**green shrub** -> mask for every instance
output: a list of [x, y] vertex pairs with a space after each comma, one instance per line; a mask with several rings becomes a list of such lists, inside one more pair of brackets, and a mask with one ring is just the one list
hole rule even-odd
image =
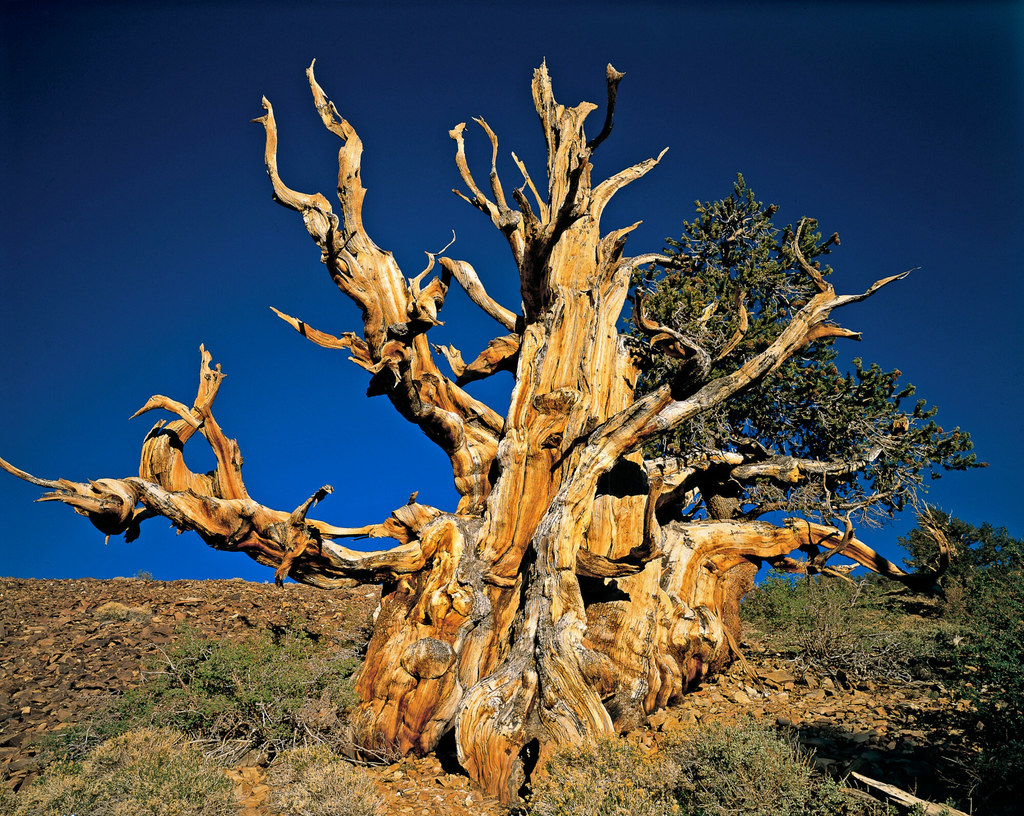
[[739, 813], [755, 816], [813, 816], [849, 812], [861, 812], [830, 778], [815, 775], [809, 758], [800, 752], [795, 743], [781, 737], [771, 729], [749, 720], [737, 725], [712, 724], [680, 735], [668, 741], [662, 750], [682, 770], [676, 793], [686, 813], [695, 816], [722, 816]]
[[943, 614], [957, 629], [955, 637], [949, 638], [955, 691], [974, 711], [970, 731], [976, 736], [981, 752], [972, 766], [979, 796], [990, 812], [1017, 812], [1024, 787], [1024, 611], [1024, 539], [1015, 539], [1004, 529], [985, 524], [976, 527], [933, 508], [924, 513], [918, 528], [901, 540], [915, 566], [933, 566], [938, 560], [935, 530], [948, 542], [951, 557], [948, 569], [940, 580], [944, 595]]
[[138, 729], [112, 739], [89, 752], [80, 763], [55, 763], [15, 798], [12, 816], [50, 816], [72, 814], [83, 816], [227, 816], [237, 813], [231, 781], [198, 751], [184, 742], [181, 735], [166, 729]]
[[351, 678], [358, 661], [347, 651], [324, 647], [299, 626], [273, 632], [266, 632], [248, 641], [224, 641], [212, 639], [187, 628], [182, 630], [174, 644], [148, 666], [145, 685], [126, 693], [115, 705], [119, 718], [177, 729], [196, 738], [234, 744], [239, 752], [254, 749], [273, 754], [309, 740], [310, 736], [338, 746], [347, 740], [346, 714], [355, 701]]
[[960, 643], [957, 653], [958, 693], [973, 705], [977, 719], [976, 733], [982, 750], [976, 770], [993, 802], [1013, 803], [1024, 789], [1024, 660], [1024, 573], [1020, 570], [1000, 570], [973, 582], [966, 635]]
[[374, 816], [379, 812], [381, 800], [380, 792], [373, 780], [366, 772], [344, 761], [325, 746], [319, 745], [287, 750], [278, 756], [269, 769], [267, 781], [271, 789], [270, 809], [282, 816]]
[[884, 813], [883, 808], [873, 810], [846, 795], [832, 780], [815, 775], [807, 758], [792, 744], [769, 729], [750, 720], [734, 726], [713, 725], [670, 735], [654, 756], [625, 741], [610, 739], [589, 747], [555, 751], [547, 766], [547, 773], [535, 781], [527, 812], [532, 816], [664, 816], [724, 816], [728, 814], [749, 814], [753, 816], [824, 816], [834, 814]]
[[634, 744], [622, 740], [608, 739], [591, 746], [560, 749], [550, 757], [543, 775], [533, 781], [528, 813], [532, 816], [660, 816], [664, 814], [683, 813], [672, 793], [679, 770], [669, 759], [649, 756]]
[[766, 633], [777, 632], [779, 626], [790, 627], [798, 620], [806, 618], [808, 601], [807, 584], [796, 575], [773, 569], [743, 598], [742, 609], [744, 621], [755, 624], [759, 630]]
[[910, 679], [912, 663], [932, 654], [931, 639], [900, 628], [901, 615], [884, 597], [885, 584], [871, 577], [848, 581], [830, 577], [798, 577], [773, 570], [744, 599], [741, 613], [745, 624], [752, 626], [765, 641], [778, 650], [799, 656], [810, 667], [818, 671], [850, 678], [883, 677], [887, 679]]
[[88, 722], [71, 724], [59, 730], [50, 732], [42, 736], [36, 743], [44, 766], [55, 762], [78, 762], [94, 749], [107, 740], [122, 734], [131, 728], [132, 724], [128, 719], [109, 710], [98, 710]]

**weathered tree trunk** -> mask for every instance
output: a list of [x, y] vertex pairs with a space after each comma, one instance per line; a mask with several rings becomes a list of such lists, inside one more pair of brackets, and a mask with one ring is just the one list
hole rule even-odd
[[[274, 111], [265, 99], [266, 161], [276, 201], [301, 213], [334, 282], [363, 309], [364, 334], [329, 335], [279, 312], [295, 329], [322, 346], [343, 349], [372, 375], [370, 393], [386, 394], [397, 409], [449, 454], [461, 501], [453, 514], [409, 502], [381, 524], [347, 529], [306, 518], [310, 508], [331, 490], [324, 486], [294, 512], [276, 511], [250, 500], [241, 479], [239, 447], [223, 435], [210, 410], [222, 378], [204, 349], [198, 395], [192, 407], [154, 396], [142, 410], [167, 409], [180, 417], [146, 436], [138, 478], [79, 483], [37, 479], [0, 460], [4, 469], [52, 490], [45, 498], [70, 503], [105, 532], [136, 537], [141, 520], [159, 514], [218, 548], [241, 551], [296, 580], [326, 587], [351, 579], [383, 583], [382, 601], [358, 684], [357, 739], [366, 749], [429, 752], [454, 728], [460, 763], [487, 791], [509, 801], [525, 780], [524, 754], [630, 729], [730, 660], [739, 636], [738, 604], [761, 560], [807, 570], [806, 563], [784, 559], [793, 550], [840, 552], [901, 580], [911, 580], [851, 536], [801, 522], [783, 528], [737, 520], [728, 496], [707, 497], [713, 521], [661, 523], [658, 509], [697, 485], [710, 460], [642, 460], [643, 443], [719, 404], [762, 379], [803, 345], [819, 337], [852, 335], [827, 321], [832, 309], [865, 298], [891, 278], [858, 295], [840, 296], [809, 267], [819, 289], [770, 347], [727, 376], [707, 381], [706, 354], [671, 331], [639, 318], [654, 341], [692, 363], [682, 377], [637, 400], [634, 351], [617, 329], [633, 269], [658, 256], [624, 257], [625, 239], [635, 225], [601, 233], [601, 214], [614, 193], [658, 164], [652, 158], [593, 185], [591, 155], [610, 132], [619, 74], [608, 66], [608, 112], [599, 136], [588, 141], [583, 125], [594, 104], [566, 108], [555, 101], [544, 65], [533, 76], [533, 98], [547, 144], [547, 193], [542, 196], [522, 163], [523, 186], [511, 192], [518, 209], [510, 207], [494, 165], [498, 138], [479, 120], [493, 148], [489, 196], [478, 187], [465, 160], [462, 124], [451, 131], [466, 199], [490, 218], [511, 248], [521, 279], [521, 314], [496, 304], [466, 261], [431, 255], [425, 272], [407, 281], [390, 254], [377, 247], [362, 228], [361, 142], [317, 84], [311, 66], [307, 74], [324, 126], [340, 137], [338, 193], [342, 213], [336, 215], [325, 197], [288, 189], [277, 172]], [[453, 278], [504, 331], [468, 366], [457, 349], [427, 342]], [[463, 391], [464, 383], [504, 370], [516, 376], [510, 405], [504, 417]], [[197, 429], [208, 440], [219, 462], [211, 475], [189, 473], [180, 450]], [[334, 540], [358, 535], [397, 537], [397, 548], [372, 554], [345, 549]], [[434, 350], [449, 360], [454, 381], [437, 369]]]

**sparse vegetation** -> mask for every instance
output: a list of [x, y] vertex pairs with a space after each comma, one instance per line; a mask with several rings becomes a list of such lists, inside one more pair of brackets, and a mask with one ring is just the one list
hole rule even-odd
[[379, 812], [380, 792], [372, 779], [365, 771], [346, 762], [323, 745], [288, 749], [279, 755], [269, 770], [268, 779], [271, 789], [270, 808], [283, 816], [376, 816]]
[[199, 739], [222, 745], [228, 755], [254, 750], [274, 755], [289, 748], [315, 741], [336, 747], [349, 743], [350, 735], [345, 716], [354, 702], [351, 677], [358, 664], [352, 650], [326, 646], [303, 627], [303, 622], [296, 621], [286, 628], [265, 632], [249, 640], [238, 642], [216, 640], [184, 627], [174, 645], [149, 664], [146, 684], [125, 694], [115, 706], [125, 720], [172, 727]]
[[149, 610], [141, 607], [131, 608], [121, 603], [115, 601], [111, 601], [102, 605], [95, 610], [94, 615], [101, 620], [116, 620], [120, 621], [129, 620], [143, 620], [150, 616]]
[[[203, 788], [206, 770], [255, 749], [269, 761], [270, 811], [287, 816], [363, 816], [380, 811], [380, 793], [371, 776], [338, 755], [352, 743], [346, 715], [352, 703], [351, 676], [358, 663], [358, 644], [337, 638], [354, 638], [352, 619], [338, 635], [323, 634], [300, 618], [264, 629], [245, 640], [222, 640], [186, 627], [145, 668], [145, 682], [89, 721], [70, 724], [42, 741], [47, 772], [16, 795], [0, 790], [0, 813], [27, 816], [42, 814], [222, 813], [227, 811], [190, 809], [190, 792]], [[910, 596], [872, 578], [845, 582], [770, 573], [744, 602], [743, 619], [752, 637], [816, 675], [830, 674], [839, 686], [857, 685], [858, 679], [893, 680], [933, 668], [961, 705], [944, 711], [953, 727], [974, 736], [979, 752], [971, 755], [958, 743], [942, 772], [961, 809], [1010, 814], [1024, 767], [1024, 675], [1018, 662], [1024, 646], [1024, 543], [998, 531], [946, 519], [947, 533], [955, 549], [968, 552], [943, 579], [944, 598]], [[886, 809], [852, 797], [841, 782], [816, 773], [806, 755], [768, 725], [747, 722], [660, 733], [656, 755], [634, 740], [607, 740], [592, 747], [555, 752], [544, 774], [535, 779], [525, 812], [532, 816], [652, 816], [722, 814], [882, 814]], [[112, 601], [92, 610], [98, 620], [126, 620], [127, 605]], [[147, 806], [145, 797], [157, 797], [169, 778], [175, 779], [178, 800], [164, 797], [163, 811]], [[924, 548], [908, 548], [918, 565], [927, 566], [932, 555]], [[200, 806], [214, 809], [219, 801], [216, 787]], [[139, 758], [144, 750], [153, 753], [152, 764]], [[925, 615], [907, 618], [907, 606]]]
[[0, 800], [1, 805], [13, 807], [12, 816], [49, 816], [69, 814], [115, 816], [226, 816], [236, 814], [232, 785], [224, 773], [179, 734], [169, 729], [140, 729], [127, 732], [94, 748], [79, 762], [58, 762], [48, 768], [45, 773], [18, 796]]
[[201, 744], [207, 753], [227, 761], [254, 750], [269, 757], [294, 746], [319, 742], [338, 749], [352, 744], [347, 715], [354, 702], [351, 678], [358, 664], [353, 644], [323, 643], [318, 635], [307, 630], [303, 621], [293, 621], [289, 626], [266, 630], [246, 641], [226, 641], [208, 637], [186, 626], [181, 628], [174, 643], [145, 664], [145, 684], [111, 701], [88, 722], [73, 724], [46, 736], [39, 743], [44, 761], [77, 762], [102, 742], [137, 727], [167, 727], [181, 732]]
[[885, 594], [890, 587], [873, 578], [862, 578], [847, 582], [832, 578], [798, 577], [773, 570], [743, 601], [743, 620], [760, 640], [778, 651], [791, 654], [800, 664], [845, 682], [864, 679], [909, 680], [920, 664], [935, 657], [938, 627], [931, 627], [928, 632], [906, 628], [905, 612], [892, 597]]
[[[924, 521], [942, 531], [950, 545], [952, 560], [941, 582], [941, 593], [932, 600], [899, 595], [870, 577], [850, 584], [833, 580], [798, 578], [773, 571], [745, 598], [742, 616], [755, 638], [819, 671], [848, 680], [863, 677], [885, 679], [938, 674], [960, 705], [957, 725], [971, 735], [978, 752], [957, 757], [961, 799], [983, 803], [989, 813], [1015, 812], [1024, 776], [1024, 670], [1020, 665], [1024, 647], [1024, 540], [1012, 538], [1006, 530], [985, 524], [977, 527], [932, 509]], [[932, 533], [919, 528], [900, 540], [915, 568], [932, 568], [939, 560]], [[917, 604], [929, 612], [926, 618], [908, 619], [905, 614], [907, 604]]]
[[593, 746], [561, 749], [553, 754], [546, 768], [546, 773], [533, 781], [528, 816], [610, 816], [629, 813], [633, 816], [652, 816], [676, 812], [681, 812], [672, 795], [679, 768], [666, 757], [650, 757], [633, 743], [622, 739], [605, 739]]
[[870, 814], [886, 812], [852, 798], [833, 781], [814, 773], [808, 759], [792, 744], [767, 727], [749, 721], [732, 725], [718, 724], [677, 733], [666, 738], [655, 755], [626, 740], [606, 740], [593, 747], [561, 750], [552, 755], [546, 774], [535, 782], [528, 812], [530, 816], [641, 816], [725, 816], [729, 814], [749, 814], [753, 816], [813, 816], [829, 814]]
[[13, 791], [4, 784], [0, 784], [0, 813], [5, 814], [14, 814], [18, 803], [18, 799]]

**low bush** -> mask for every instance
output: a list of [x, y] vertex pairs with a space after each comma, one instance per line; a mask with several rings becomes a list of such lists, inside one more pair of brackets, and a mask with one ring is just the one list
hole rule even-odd
[[974, 769], [991, 806], [1006, 805], [1012, 810], [1019, 805], [1019, 796], [1024, 790], [1024, 666], [1024, 571], [1006, 569], [973, 584], [969, 607], [967, 633], [957, 647], [958, 693], [972, 705], [976, 718], [975, 733], [982, 750]]
[[737, 813], [759, 816], [823, 816], [830, 814], [871, 812], [849, 797], [829, 778], [815, 774], [809, 757], [801, 752], [795, 742], [752, 720], [736, 725], [713, 724], [679, 735], [668, 741], [663, 750], [683, 770], [677, 786], [677, 795], [686, 813], [696, 816], [724, 816]]
[[192, 741], [202, 742], [207, 753], [229, 763], [252, 749], [272, 758], [278, 752], [297, 745], [322, 742], [338, 749], [352, 746], [348, 714], [355, 701], [352, 676], [359, 663], [352, 643], [324, 642], [316, 632], [310, 632], [302, 620], [265, 630], [244, 641], [214, 640], [186, 626], [179, 629], [173, 642], [144, 664], [144, 685], [130, 690], [92, 711], [89, 718], [45, 735], [37, 741], [43, 764], [80, 761], [87, 753], [106, 740], [138, 727], [167, 727], [187, 734]]
[[63, 728], [46, 734], [37, 741], [39, 755], [43, 764], [48, 765], [54, 762], [70, 763], [79, 761], [95, 748], [107, 740], [120, 735], [131, 729], [132, 723], [126, 718], [117, 714], [114, 710], [108, 708], [95, 711], [87, 722], [70, 724]]
[[552, 754], [544, 775], [535, 781], [527, 809], [530, 816], [711, 816], [742, 813], [752, 816], [823, 816], [834, 814], [881, 814], [885, 811], [852, 798], [829, 779], [815, 774], [808, 759], [791, 743], [764, 726], [748, 721], [734, 725], [712, 725], [670, 735], [653, 756], [627, 741], [611, 739], [590, 747], [561, 750]]
[[874, 578], [862, 578], [849, 582], [834, 578], [798, 577], [773, 570], [744, 599], [741, 612], [744, 624], [748, 624], [772, 647], [800, 658], [811, 668], [823, 673], [855, 679], [877, 677], [910, 680], [914, 661], [928, 659], [934, 652], [934, 633], [911, 632], [901, 626], [902, 616], [884, 594], [886, 587]]
[[60, 762], [52, 765], [24, 790], [4, 804], [13, 808], [11, 816], [50, 816], [72, 814], [83, 816], [232, 816], [237, 813], [232, 784], [227, 777], [179, 734], [167, 729], [139, 729], [124, 733], [91, 750], [80, 762]]
[[145, 685], [128, 692], [114, 705], [122, 720], [175, 728], [193, 737], [232, 746], [237, 753], [255, 749], [271, 755], [314, 739], [337, 747], [348, 741], [347, 713], [355, 701], [351, 678], [358, 664], [350, 650], [325, 646], [298, 624], [263, 633], [248, 641], [220, 641], [183, 628], [174, 644], [148, 665]]
[[619, 739], [606, 739], [592, 746], [560, 749], [550, 757], [543, 774], [533, 780], [528, 812], [530, 816], [660, 816], [682, 812], [673, 794], [680, 769], [665, 757], [650, 757], [634, 744]]
[[271, 789], [270, 807], [272, 812], [286, 816], [376, 816], [381, 802], [380, 792], [372, 778], [362, 769], [354, 767], [333, 753], [324, 744], [287, 750], [279, 755], [269, 769], [267, 781]]

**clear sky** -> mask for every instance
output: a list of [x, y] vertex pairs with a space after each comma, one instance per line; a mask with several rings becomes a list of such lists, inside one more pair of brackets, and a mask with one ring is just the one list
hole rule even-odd
[[[334, 289], [298, 216], [273, 203], [262, 161], [261, 94], [276, 105], [282, 177], [293, 188], [332, 194], [337, 144], [318, 122], [302, 72], [315, 56], [319, 81], [364, 141], [365, 220], [375, 242], [393, 251], [410, 278], [457, 232], [450, 255], [472, 261], [494, 297], [515, 308], [519, 288], [505, 243], [484, 216], [450, 193], [459, 184], [448, 129], [481, 114], [498, 133], [506, 185], [516, 180], [513, 150], [541, 177], [543, 140], [529, 96], [531, 71], [546, 57], [560, 103], [604, 102], [604, 65], [624, 71], [614, 133], [596, 154], [595, 179], [670, 148], [661, 165], [618, 197], [603, 221], [608, 228], [643, 220], [626, 251], [657, 251], [693, 212], [693, 200], [726, 196], [738, 171], [761, 198], [779, 204], [782, 224], [813, 215], [826, 235], [838, 230], [843, 246], [830, 257], [837, 291], [859, 292], [877, 278], [920, 267], [907, 279], [835, 315], [843, 325], [865, 334], [842, 352], [900, 370], [939, 411], [941, 425], [969, 429], [988, 470], [949, 474], [931, 486], [930, 500], [975, 525], [987, 520], [1024, 536], [1019, 467], [1024, 455], [1020, 310], [1024, 159], [1024, 14], [1020, 3], [956, 2], [573, 3], [483, 2], [9, 2], [0, 6], [0, 179], [4, 192], [0, 206], [0, 455], [37, 476], [78, 480], [136, 475], [140, 441], [158, 416], [127, 419], [154, 392], [192, 403], [203, 342], [228, 374], [214, 409], [220, 423], [241, 445], [249, 494], [266, 505], [291, 510], [325, 482], [336, 488], [313, 515], [343, 526], [380, 521], [418, 489], [421, 501], [452, 510], [457, 502], [446, 457], [381, 399], [364, 397], [367, 375], [339, 353], [315, 347], [273, 316], [271, 305], [332, 333], [360, 329], [356, 308]], [[110, 541], [62, 504], [33, 504], [40, 490], [0, 472], [0, 575], [31, 577], [130, 576], [143, 569], [160, 579], [238, 576], [269, 581], [273, 574], [238, 554], [213, 552], [191, 533], [176, 537], [162, 519], [146, 522], [139, 542]], [[452, 293], [431, 340], [458, 345], [470, 359], [496, 332], [464, 297]], [[863, 532], [863, 539], [887, 553], [913, 522], [905, 517], [889, 528]], [[503, 411], [511, 377], [470, 389]], [[467, 147], [475, 167], [486, 167], [490, 147], [471, 121]], [[197, 436], [186, 457], [197, 471], [213, 462]]]

